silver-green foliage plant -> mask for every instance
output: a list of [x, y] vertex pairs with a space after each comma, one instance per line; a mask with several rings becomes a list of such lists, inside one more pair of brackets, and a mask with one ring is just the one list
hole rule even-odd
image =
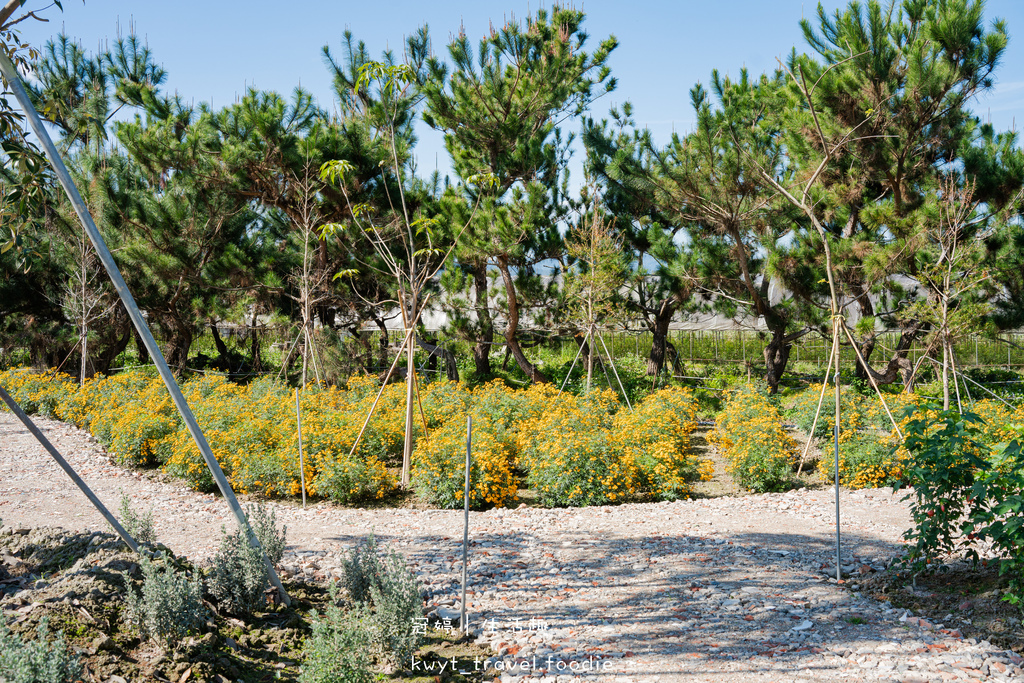
[[330, 587], [331, 600], [323, 617], [311, 614], [311, 634], [304, 644], [302, 669], [299, 679], [300, 683], [369, 683], [377, 679], [368, 664], [371, 660], [370, 615], [365, 605], [357, 604], [347, 612], [336, 605], [337, 597], [336, 585], [332, 583]]
[[42, 621], [38, 629], [38, 638], [29, 642], [23, 642], [8, 630], [4, 619], [0, 616], [0, 683], [62, 683], [77, 680], [83, 670], [78, 659], [69, 652], [63, 633], [58, 632], [55, 638], [50, 639], [46, 619]]
[[152, 509], [140, 514], [135, 511], [131, 504], [131, 498], [122, 492], [119, 510], [119, 520], [124, 529], [140, 544], [156, 542], [156, 537]]
[[370, 599], [370, 587], [375, 579], [383, 573], [383, 567], [379, 556], [375, 537], [371, 534], [366, 541], [356, 545], [342, 561], [343, 585], [350, 600], [354, 603], [368, 603]]
[[384, 658], [399, 666], [404, 662], [408, 662], [422, 640], [415, 628], [415, 619], [422, 616], [422, 596], [416, 578], [399, 555], [392, 553], [382, 562], [384, 570], [369, 588], [373, 609], [371, 620], [373, 637]]
[[252, 529], [271, 563], [276, 565], [282, 559], [286, 545], [286, 538], [287, 526], [283, 526], [279, 529], [277, 525], [276, 511], [261, 504], [247, 506], [246, 515]]
[[218, 605], [236, 614], [248, 614], [260, 608], [264, 603], [266, 590], [269, 586], [269, 572], [261, 549], [255, 547], [237, 531], [229, 535], [222, 529], [222, 538], [220, 546], [213, 560], [213, 566], [208, 578], [208, 588]]
[[148, 637], [169, 648], [177, 641], [199, 630], [206, 617], [206, 611], [202, 603], [202, 579], [198, 572], [193, 572], [190, 576], [175, 567], [165, 558], [153, 560], [143, 556], [140, 561], [143, 577], [141, 591], [128, 582], [125, 602], [128, 619], [136, 626], [143, 637]]
[[415, 576], [408, 568], [403, 558], [394, 551], [382, 558], [377, 546], [375, 538], [371, 535], [366, 542], [357, 545], [343, 562], [343, 582], [352, 604], [370, 609], [369, 625], [372, 641], [382, 658], [397, 666], [408, 660], [415, 651], [421, 640], [414, 627], [416, 618], [422, 617], [422, 602], [421, 591]]

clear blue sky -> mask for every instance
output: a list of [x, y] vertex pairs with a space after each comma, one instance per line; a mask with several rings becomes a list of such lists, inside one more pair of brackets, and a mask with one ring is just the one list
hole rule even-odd
[[[50, 23], [24, 22], [23, 37], [37, 46], [63, 30], [93, 50], [133, 24], [168, 73], [167, 88], [194, 100], [212, 101], [215, 106], [227, 105], [251, 86], [288, 93], [301, 82], [326, 108], [334, 101], [330, 81], [320, 53], [323, 44], [338, 49], [343, 31], [348, 28], [376, 55], [387, 46], [400, 50], [405, 35], [428, 23], [435, 51], [446, 56], [447, 39], [464, 25], [467, 35], [475, 40], [513, 15], [519, 20], [537, 12], [538, 2], [508, 1], [318, 0], [290, 3], [259, 1], [240, 2], [180, 0], [176, 2], [131, 2], [127, 0], [64, 0], [64, 13], [49, 9]], [[592, 114], [599, 118], [612, 105], [631, 100], [638, 124], [649, 127], [659, 142], [666, 142], [673, 129], [686, 132], [692, 124], [688, 99], [689, 89], [698, 81], [707, 83], [712, 68], [735, 75], [744, 66], [755, 75], [775, 68], [777, 58], [805, 46], [797, 23], [804, 14], [814, 19], [817, 3], [798, 0], [683, 0], [649, 1], [593, 0], [575, 4], [587, 13], [586, 27], [593, 45], [612, 33], [620, 40], [610, 62], [619, 89], [596, 103]], [[1024, 0], [988, 0], [986, 23], [998, 16], [1007, 20], [1011, 41], [997, 76], [997, 88], [974, 108], [1001, 129], [1012, 127], [1018, 111], [1024, 111]], [[418, 149], [420, 172], [432, 171], [436, 155], [442, 172], [447, 166], [440, 136], [424, 129]], [[823, 2], [829, 12], [847, 4], [836, 0]]]

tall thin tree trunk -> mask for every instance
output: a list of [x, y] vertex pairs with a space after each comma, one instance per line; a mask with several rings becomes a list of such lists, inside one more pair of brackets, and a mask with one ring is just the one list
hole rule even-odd
[[948, 412], [950, 403], [949, 378], [948, 374], [949, 364], [949, 346], [944, 337], [942, 343], [942, 349], [943, 355], [942, 359], [941, 380], [943, 391], [943, 409]]
[[414, 357], [415, 347], [415, 335], [409, 335], [406, 351], [407, 357], [406, 397], [405, 433], [403, 448], [403, 461], [401, 481], [401, 487], [408, 489], [410, 482], [411, 459], [414, 443], [413, 433], [414, 425], [413, 419], [415, 396], [415, 361]]
[[88, 353], [88, 346], [87, 342], [88, 334], [88, 313], [86, 299], [87, 267], [86, 266], [86, 251], [84, 238], [82, 238], [81, 261], [81, 285], [80, 294], [82, 310], [81, 327], [81, 361], [80, 386], [84, 386], [87, 373]]
[[588, 329], [586, 340], [585, 341], [589, 342], [586, 351], [586, 393], [589, 394], [592, 386], [592, 378], [594, 363], [593, 350], [594, 346], [592, 341], [593, 339], [593, 329], [592, 327]]

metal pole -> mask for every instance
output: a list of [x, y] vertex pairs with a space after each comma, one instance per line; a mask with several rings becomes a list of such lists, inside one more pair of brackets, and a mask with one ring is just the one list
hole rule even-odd
[[31, 433], [92, 503], [123, 540], [137, 554], [139, 550], [137, 543], [132, 537], [119, 523], [93, 492], [42, 433], [12, 397], [0, 385], [0, 397]]
[[461, 593], [461, 602], [460, 625], [464, 633], [468, 633], [468, 626], [466, 622], [466, 603], [467, 581], [468, 551], [469, 504], [472, 436], [472, 417], [467, 415], [467, 429], [465, 475], [464, 502], [464, 521], [463, 552]]
[[839, 326], [841, 321], [836, 312], [833, 332], [835, 339], [835, 367], [834, 371], [835, 387], [835, 419], [834, 430], [835, 488], [836, 540], [836, 575], [837, 583], [841, 581], [841, 539], [840, 516], [840, 474], [839, 470], [840, 448], [839, 442], [841, 410], [840, 385], [841, 380], [840, 371], [840, 355]]
[[299, 456], [301, 489], [302, 497], [302, 507], [306, 508], [306, 488], [304, 476], [304, 463], [302, 438], [301, 417], [301, 411], [299, 393], [299, 389], [296, 388], [295, 396], [296, 400], [297, 429]]
[[[18, 100], [58, 179], [68, 196], [108, 275], [139, 335], [147, 349], [179, 412], [221, 492], [240, 526], [254, 548], [262, 549], [212, 451], [160, 350], [118, 268], [64, 164], [26, 93], [14, 66], [4, 52], [0, 50], [0, 69], [14, 95]], [[270, 580], [277, 589], [285, 605], [290, 605], [290, 600], [271, 562], [264, 552], [264, 558]]]

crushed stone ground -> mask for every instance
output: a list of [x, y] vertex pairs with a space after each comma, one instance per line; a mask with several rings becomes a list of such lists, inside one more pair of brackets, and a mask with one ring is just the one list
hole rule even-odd
[[[522, 508], [471, 513], [467, 611], [478, 642], [490, 644], [496, 655], [478, 664], [500, 680], [662, 682], [689, 681], [1015, 681], [1023, 676], [1021, 657], [985, 642], [963, 638], [953, 624], [934, 623], [859, 594], [856, 581], [884, 568], [910, 522], [907, 505], [888, 489], [841, 493], [843, 563], [853, 585], [839, 586], [834, 581], [834, 502], [831, 491], [801, 490], [780, 494], [575, 509]], [[462, 555], [462, 512], [406, 509], [353, 509], [317, 502], [304, 510], [290, 502], [270, 503], [288, 529], [289, 550], [282, 563], [282, 574], [321, 579], [339, 576], [342, 555], [371, 533], [406, 556], [429, 592], [428, 609], [436, 619], [454, 619], [458, 613]], [[116, 467], [90, 435], [71, 426], [41, 417], [36, 423], [109, 508], [116, 510], [123, 490], [139, 510], [154, 510], [158, 541], [198, 562], [213, 555], [222, 529], [234, 523], [224, 500]], [[12, 414], [0, 412], [0, 518], [9, 527], [61, 526], [72, 531], [106, 530], [106, 523]]]

